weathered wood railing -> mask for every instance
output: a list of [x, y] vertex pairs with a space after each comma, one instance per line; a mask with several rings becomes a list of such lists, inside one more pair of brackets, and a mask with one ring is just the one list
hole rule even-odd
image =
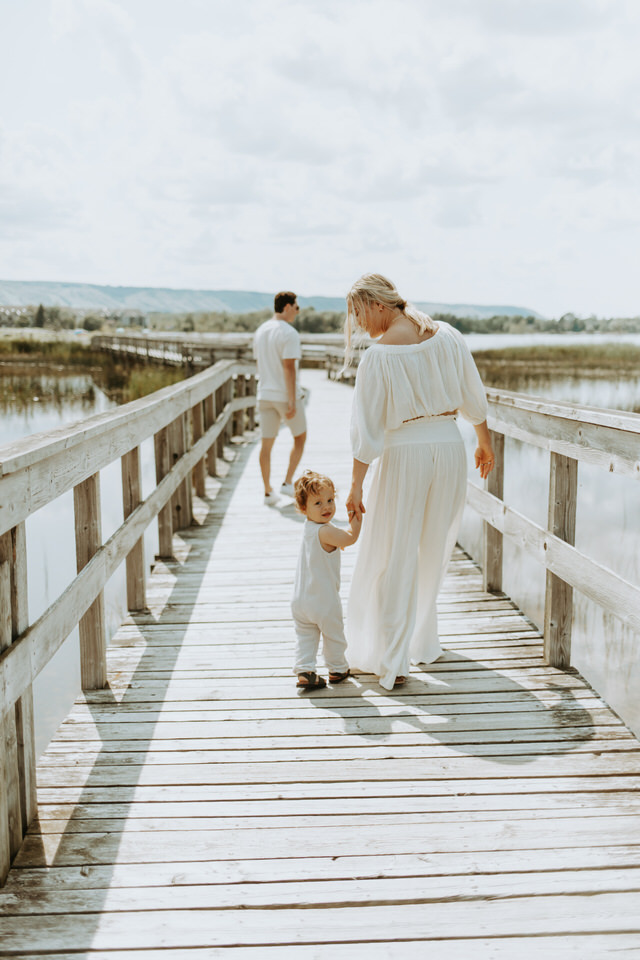
[[[100, 689], [106, 685], [106, 632], [103, 595], [104, 585], [126, 559], [127, 605], [131, 611], [145, 607], [144, 531], [158, 517], [159, 556], [171, 557], [173, 532], [192, 523], [192, 486], [203, 497], [206, 472], [216, 475], [216, 454], [221, 455], [225, 440], [254, 426], [255, 390], [254, 367], [248, 363], [226, 360], [181, 383], [111, 411], [46, 434], [34, 435], [0, 449], [0, 885], [36, 811], [34, 726], [32, 683], [74, 629], [79, 624], [82, 689]], [[36, 622], [28, 626], [25, 519], [72, 488], [74, 492], [76, 555], [78, 575]], [[101, 533], [99, 470], [121, 458], [124, 522], [104, 544]], [[146, 499], [142, 500], [140, 443], [154, 436], [156, 487]]]
[[[574, 545], [579, 461], [594, 464], [606, 470], [640, 479], [640, 414], [578, 406], [563, 402], [548, 402], [537, 397], [489, 389], [487, 393], [490, 411], [488, 420], [496, 455], [496, 468], [487, 479], [484, 490], [469, 481], [466, 501], [484, 520], [483, 572], [485, 589], [496, 592], [502, 591], [503, 537], [523, 548], [546, 569], [544, 628], [544, 655], [549, 664], [565, 669], [571, 664], [572, 594], [574, 588], [635, 631], [640, 630], [640, 589], [577, 550]], [[550, 451], [550, 468], [547, 529], [541, 527], [503, 502], [505, 435]]]
[[[210, 334], [199, 337], [187, 334], [163, 337], [144, 335], [97, 335], [91, 338], [92, 349], [105, 351], [117, 357], [147, 362], [155, 362], [173, 366], [180, 366], [190, 371], [203, 369], [222, 359], [244, 359], [251, 362], [253, 334]], [[306, 366], [324, 365], [328, 349], [321, 343], [309, 341], [303, 338], [302, 345], [302, 363]]]

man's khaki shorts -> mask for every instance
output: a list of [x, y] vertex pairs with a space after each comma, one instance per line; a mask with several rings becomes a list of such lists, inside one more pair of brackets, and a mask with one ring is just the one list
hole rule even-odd
[[276, 437], [283, 421], [290, 430], [294, 438], [306, 432], [305, 399], [303, 397], [296, 400], [296, 412], [293, 418], [286, 420], [286, 412], [288, 408], [287, 402], [264, 400], [259, 401], [258, 407], [261, 435], [265, 439], [272, 439]]

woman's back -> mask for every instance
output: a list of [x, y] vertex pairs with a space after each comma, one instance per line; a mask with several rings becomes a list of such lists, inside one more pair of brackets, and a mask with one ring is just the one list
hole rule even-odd
[[381, 454], [384, 444], [384, 432], [397, 429], [405, 422], [421, 417], [434, 417], [456, 410], [473, 423], [481, 423], [487, 417], [487, 405], [485, 392], [469, 349], [461, 334], [447, 323], [441, 322], [434, 333], [415, 343], [374, 342], [362, 357], [357, 373], [351, 427], [354, 456], [367, 464]]

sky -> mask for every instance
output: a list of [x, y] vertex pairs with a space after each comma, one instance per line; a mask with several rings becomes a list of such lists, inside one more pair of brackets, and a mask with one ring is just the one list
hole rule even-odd
[[638, 316], [640, 307], [637, 277], [640, 242], [640, 2], [631, 0], [181, 0], [0, 0], [0, 278], [207, 289], [294, 290], [302, 295], [343, 296], [357, 276], [373, 270], [388, 275], [407, 299], [453, 303], [520, 305], [554, 318], [561, 315]]

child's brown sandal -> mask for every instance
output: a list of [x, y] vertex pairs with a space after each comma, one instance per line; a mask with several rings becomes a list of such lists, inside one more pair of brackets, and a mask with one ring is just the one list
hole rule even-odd
[[[323, 677], [319, 676], [314, 672], [301, 672], [298, 676], [297, 688], [304, 689], [321, 689], [326, 687], [326, 682]], [[301, 678], [305, 678], [305, 682], [301, 682]]]
[[352, 675], [351, 674], [349, 667], [346, 672], [340, 673], [329, 673], [329, 683], [333, 685], [343, 682], [347, 678]]

